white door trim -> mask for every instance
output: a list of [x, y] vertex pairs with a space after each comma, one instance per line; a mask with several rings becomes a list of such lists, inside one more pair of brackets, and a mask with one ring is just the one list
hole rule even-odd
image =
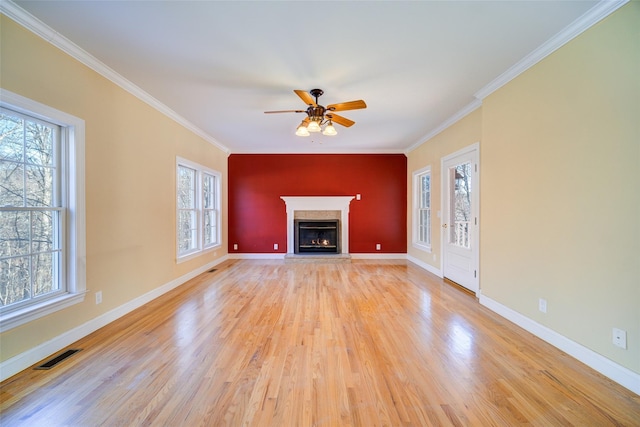
[[[447, 155], [441, 158], [441, 207], [442, 217], [441, 224], [450, 219], [447, 216], [447, 193], [448, 171], [445, 166], [447, 162], [459, 156], [474, 153], [475, 161], [477, 168], [473, 185], [472, 211], [475, 219], [471, 228], [472, 246], [473, 255], [472, 259], [475, 276], [471, 284], [470, 289], [479, 297], [481, 292], [479, 279], [480, 275], [479, 268], [480, 235], [479, 231], [480, 221], [480, 143], [477, 142]], [[442, 227], [440, 227], [441, 239], [441, 261], [443, 277], [446, 277], [447, 263], [446, 257], [447, 231]]]

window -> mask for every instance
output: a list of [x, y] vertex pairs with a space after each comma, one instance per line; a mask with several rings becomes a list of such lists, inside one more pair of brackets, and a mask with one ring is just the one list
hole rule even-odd
[[84, 201], [81, 197], [84, 186], [84, 121], [10, 92], [2, 90], [0, 109], [0, 317], [3, 331], [43, 316], [83, 300], [85, 291], [84, 257], [85, 253], [84, 220]]
[[413, 224], [414, 246], [423, 249], [431, 251], [431, 184], [430, 180], [431, 174], [430, 167], [428, 167], [413, 173], [414, 179], [414, 219]]
[[216, 175], [203, 172], [203, 194], [204, 234], [204, 246], [205, 248], [219, 243], [218, 234], [218, 207], [217, 197], [218, 193], [217, 188], [217, 184], [218, 180]]
[[219, 212], [220, 200], [220, 174], [205, 167], [184, 159], [178, 158], [177, 163], [176, 181], [177, 203], [177, 256], [180, 261], [185, 260], [203, 251], [220, 245], [220, 216]]

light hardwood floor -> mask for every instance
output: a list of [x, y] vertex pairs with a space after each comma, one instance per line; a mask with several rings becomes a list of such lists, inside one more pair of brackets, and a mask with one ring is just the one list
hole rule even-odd
[[577, 426], [640, 425], [640, 397], [618, 385], [481, 306], [475, 298], [410, 263], [399, 261], [355, 261], [351, 264], [285, 264], [281, 261], [233, 260], [221, 264], [216, 272], [206, 273], [70, 346], [84, 349], [51, 370], [27, 370], [0, 384], [1, 426], [241, 426], [508, 426], [524, 424], [536, 426]]

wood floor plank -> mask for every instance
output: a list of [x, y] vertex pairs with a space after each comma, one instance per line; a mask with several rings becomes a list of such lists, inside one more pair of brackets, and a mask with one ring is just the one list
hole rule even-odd
[[220, 265], [214, 273], [206, 273], [70, 346], [84, 349], [49, 371], [26, 370], [0, 384], [0, 421], [3, 426], [352, 426], [587, 426], [640, 426], [640, 397], [627, 390], [481, 306], [473, 296], [405, 261], [355, 261], [350, 264], [288, 264], [275, 260], [230, 260]]

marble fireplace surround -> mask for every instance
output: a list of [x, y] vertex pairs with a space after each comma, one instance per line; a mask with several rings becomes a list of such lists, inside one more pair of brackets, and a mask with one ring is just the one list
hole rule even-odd
[[280, 196], [286, 205], [287, 219], [287, 254], [294, 254], [294, 219], [339, 219], [341, 228], [340, 233], [340, 240], [341, 254], [349, 254], [349, 248], [348, 240], [349, 232], [349, 209], [350, 203], [356, 196]]

